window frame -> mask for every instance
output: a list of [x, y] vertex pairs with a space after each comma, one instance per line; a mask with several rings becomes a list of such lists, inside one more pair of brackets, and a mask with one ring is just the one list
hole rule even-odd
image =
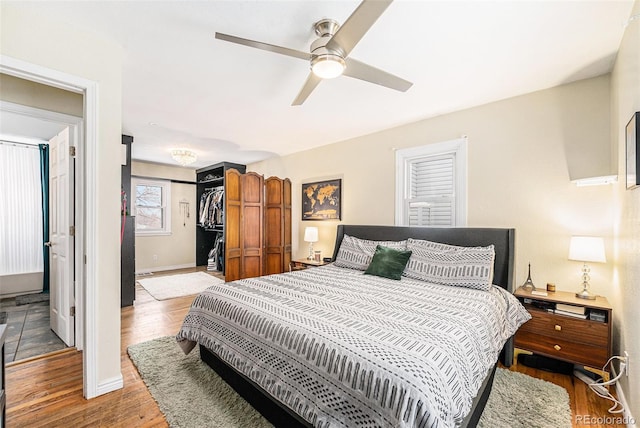
[[[467, 174], [468, 142], [467, 137], [404, 149], [396, 150], [396, 184], [395, 207], [395, 226], [409, 226], [407, 215], [407, 202], [410, 192], [409, 185], [410, 181], [409, 174], [410, 170], [409, 165], [418, 159], [453, 154], [454, 158], [454, 178], [455, 182], [454, 189], [454, 223], [448, 227], [463, 227], [467, 225]], [[441, 227], [439, 226], [418, 226], [422, 227]]]
[[[131, 196], [133, 202], [131, 211], [135, 218], [135, 232], [136, 236], [166, 236], [172, 234], [171, 223], [171, 181], [167, 180], [132, 177], [131, 185], [132, 189]], [[163, 227], [159, 229], [138, 229], [138, 225], [137, 221], [138, 215], [137, 196], [137, 186], [142, 185], [153, 187], [160, 187], [162, 204], [159, 208], [162, 210], [164, 221]]]

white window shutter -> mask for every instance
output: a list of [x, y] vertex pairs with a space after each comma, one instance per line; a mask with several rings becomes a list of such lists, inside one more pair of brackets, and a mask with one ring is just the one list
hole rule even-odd
[[408, 178], [408, 190], [405, 204], [406, 222], [407, 226], [455, 226], [455, 152], [441, 155], [424, 157], [407, 161]]

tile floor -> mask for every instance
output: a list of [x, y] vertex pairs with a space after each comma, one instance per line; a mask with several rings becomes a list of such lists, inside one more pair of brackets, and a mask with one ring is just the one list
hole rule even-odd
[[5, 343], [6, 363], [28, 358], [66, 348], [65, 344], [50, 328], [49, 302], [42, 302], [16, 306], [14, 297], [0, 300], [0, 312], [7, 312], [7, 335]]

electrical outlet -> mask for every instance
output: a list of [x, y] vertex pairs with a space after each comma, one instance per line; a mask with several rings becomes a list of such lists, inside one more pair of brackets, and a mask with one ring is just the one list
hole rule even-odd
[[627, 351], [624, 351], [623, 354], [624, 354], [626, 366], [625, 367], [625, 374], [628, 378], [630, 371], [630, 359], [629, 355]]
[[153, 257], [153, 261], [156, 262], [158, 261], [158, 255], [155, 255], [154, 253]]

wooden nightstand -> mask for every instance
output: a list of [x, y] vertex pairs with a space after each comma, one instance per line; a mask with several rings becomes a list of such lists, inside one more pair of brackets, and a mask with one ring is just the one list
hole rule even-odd
[[[587, 300], [574, 297], [576, 293], [559, 291], [555, 292], [548, 292], [546, 296], [531, 295], [531, 291], [518, 288], [514, 294], [525, 307], [533, 318], [521, 326], [515, 336], [515, 347], [524, 350], [576, 364], [592, 367], [601, 370], [612, 354], [612, 308], [606, 298], [598, 296], [595, 300]], [[583, 308], [587, 319], [560, 314], [555, 311], [558, 304], [569, 305], [573, 308]]]
[[304, 259], [299, 259], [290, 261], [290, 272], [300, 270], [306, 269], [310, 267], [316, 267], [325, 265], [329, 263], [322, 261], [318, 262], [314, 260]]

